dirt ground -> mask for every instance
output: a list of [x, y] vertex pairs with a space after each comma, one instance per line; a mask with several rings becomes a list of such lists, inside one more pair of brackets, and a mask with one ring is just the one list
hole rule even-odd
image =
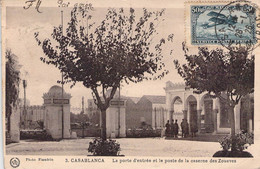
[[[164, 156], [179, 157], [211, 157], [217, 151], [221, 149], [220, 144], [216, 142], [204, 142], [200, 141], [180, 140], [167, 140], [163, 138], [120, 138], [116, 139], [120, 144], [121, 150], [120, 154], [127, 156], [159, 156], [166, 157]], [[48, 141], [40, 142], [33, 140], [21, 140], [20, 143], [13, 143], [6, 146], [6, 154], [19, 155], [74, 155], [72, 156], [81, 155], [90, 155], [87, 150], [89, 142], [93, 139], [91, 138], [86, 138], [82, 139], [77, 139], [63, 140], [58, 142], [54, 142]]]

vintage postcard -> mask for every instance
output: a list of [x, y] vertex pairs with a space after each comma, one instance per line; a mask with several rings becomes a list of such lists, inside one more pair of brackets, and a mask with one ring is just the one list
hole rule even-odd
[[258, 113], [260, 96], [259, 89], [260, 39], [260, 2], [256, 0], [236, 0], [232, 1], [220, 0], [194, 0], [190, 1], [176, 0], [148, 0], [142, 1], [128, 0], [1, 0], [2, 54], [2, 116], [4, 163], [6, 169], [19, 168], [23, 169], [106, 168], [246, 168], [260, 168], [260, 117]]

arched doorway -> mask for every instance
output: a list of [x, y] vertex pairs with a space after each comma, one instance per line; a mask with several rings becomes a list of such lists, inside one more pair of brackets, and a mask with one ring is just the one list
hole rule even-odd
[[196, 98], [192, 95], [190, 95], [186, 100], [186, 102], [188, 110], [188, 119], [187, 119], [189, 123], [190, 129], [191, 131], [191, 127], [192, 128], [198, 129], [198, 122], [197, 107], [197, 102]]
[[184, 120], [184, 115], [182, 109], [183, 111], [183, 103], [182, 99], [178, 96], [177, 96], [173, 99], [172, 106], [172, 118], [174, 121], [177, 120], [179, 125], [180, 125], [180, 124], [182, 120], [183, 118]]

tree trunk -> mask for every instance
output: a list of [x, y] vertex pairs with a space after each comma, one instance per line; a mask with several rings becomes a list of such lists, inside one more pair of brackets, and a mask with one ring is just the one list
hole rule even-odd
[[9, 114], [7, 120], [7, 132], [10, 133], [11, 127], [11, 114]]
[[84, 138], [84, 123], [82, 121], [82, 138]]
[[101, 136], [102, 140], [106, 140], [107, 139], [106, 132], [106, 108], [105, 110], [101, 110]]
[[235, 119], [234, 110], [235, 106], [232, 105], [231, 107], [229, 104], [229, 112], [230, 118], [231, 136], [232, 142], [231, 151], [234, 151], [235, 149]]

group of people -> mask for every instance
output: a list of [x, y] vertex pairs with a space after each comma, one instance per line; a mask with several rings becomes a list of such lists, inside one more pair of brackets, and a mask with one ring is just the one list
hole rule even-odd
[[[174, 124], [173, 121], [174, 121], [173, 119], [170, 124], [169, 119], [165, 125], [165, 133], [166, 137], [171, 137], [178, 138], [178, 134], [179, 130], [178, 120], [175, 120]], [[182, 121], [180, 125], [182, 134], [182, 137], [187, 137], [189, 134], [189, 125], [186, 119], [182, 119]], [[195, 135], [198, 130], [196, 128], [196, 124], [193, 124], [192, 122], [191, 127], [191, 136], [194, 137], [195, 137]]]
[[167, 136], [171, 136], [172, 138], [172, 136], [176, 138], [178, 137], [178, 134], [179, 128], [177, 120], [176, 119], [174, 124], [172, 121], [170, 125], [169, 121], [170, 120], [168, 120], [165, 126], [166, 127], [165, 134]]

